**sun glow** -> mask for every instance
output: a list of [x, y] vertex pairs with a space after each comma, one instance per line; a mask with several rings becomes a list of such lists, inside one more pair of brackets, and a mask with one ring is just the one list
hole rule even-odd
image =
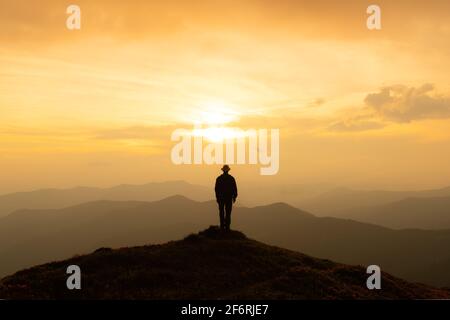
[[197, 128], [193, 130], [192, 135], [196, 137], [202, 137], [211, 142], [220, 143], [218, 142], [223, 142], [229, 139], [233, 139], [246, 137], [247, 135], [244, 131], [238, 128], [219, 126], [221, 127], [213, 126], [214, 127], [201, 128]]
[[233, 139], [245, 136], [245, 132], [237, 128], [226, 125], [238, 120], [240, 114], [231, 106], [222, 101], [209, 101], [200, 105], [192, 120], [196, 128], [192, 131], [192, 135], [198, 137], [202, 137], [211, 142], [222, 142], [228, 139]]
[[199, 106], [198, 110], [195, 115], [193, 123], [210, 126], [217, 126], [224, 125], [231, 122], [236, 121], [239, 117], [239, 113], [231, 106], [222, 101], [208, 101]]

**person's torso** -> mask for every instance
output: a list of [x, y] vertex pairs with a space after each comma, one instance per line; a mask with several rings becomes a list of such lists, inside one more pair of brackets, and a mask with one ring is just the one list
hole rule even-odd
[[235, 181], [233, 177], [231, 175], [227, 174], [223, 174], [217, 178], [219, 194], [223, 197], [232, 197], [234, 193], [234, 189]]

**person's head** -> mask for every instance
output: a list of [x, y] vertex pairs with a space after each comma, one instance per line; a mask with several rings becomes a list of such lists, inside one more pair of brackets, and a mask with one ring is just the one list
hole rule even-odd
[[230, 172], [230, 167], [229, 166], [225, 164], [221, 169], [225, 174], [228, 174], [229, 170]]

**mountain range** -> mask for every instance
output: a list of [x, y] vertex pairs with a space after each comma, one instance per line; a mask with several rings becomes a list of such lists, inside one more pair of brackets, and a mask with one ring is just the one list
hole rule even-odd
[[124, 184], [115, 186], [108, 188], [84, 187], [78, 187], [66, 189], [43, 189], [25, 192], [19, 192], [0, 195], [0, 217], [5, 216], [19, 209], [56, 209], [89, 202], [101, 200], [127, 201], [131, 200], [140, 201], [152, 201], [159, 200], [177, 194], [181, 194], [191, 199], [200, 201], [213, 199], [214, 194], [213, 189], [198, 185], [190, 184], [184, 181], [170, 181], [166, 182], [156, 182], [139, 185]]
[[[0, 268], [0, 276], [5, 276], [24, 268], [51, 261], [69, 258], [74, 255], [88, 253], [100, 247], [113, 247], [113, 248], [162, 243], [183, 237], [195, 230], [199, 230], [218, 223], [217, 204], [213, 201], [194, 201], [182, 196], [173, 196], [162, 200], [152, 202], [134, 201], [96, 201], [59, 209], [20, 210], [0, 219], [0, 254], [2, 261]], [[411, 281], [440, 286], [450, 286], [450, 274], [445, 270], [450, 270], [450, 230], [395, 230], [370, 224], [344, 219], [325, 217], [317, 217], [309, 213], [283, 203], [275, 203], [270, 205], [254, 207], [235, 207], [232, 219], [233, 228], [244, 231], [249, 237], [266, 243], [301, 252], [313, 256], [352, 265], [379, 265], [382, 270]]]
[[295, 205], [315, 213], [316, 215], [325, 216], [335, 216], [337, 217], [346, 216], [348, 211], [356, 213], [358, 209], [373, 207], [378, 207], [410, 198], [424, 199], [429, 198], [433, 198], [450, 197], [450, 187], [446, 187], [437, 189], [422, 190], [416, 191], [398, 191], [376, 190], [356, 190], [342, 187], [332, 189], [324, 192], [300, 202], [296, 201]]
[[424, 197], [408, 198], [386, 204], [373, 206], [350, 208], [338, 215], [360, 221], [372, 223], [383, 226], [399, 229], [405, 228], [428, 229], [450, 229], [450, 196], [446, 197]]
[[[426, 229], [450, 229], [450, 187], [430, 190], [411, 191], [356, 190], [345, 188], [335, 188], [330, 190], [328, 186], [318, 185], [307, 186], [301, 185], [267, 186], [255, 188], [244, 185], [239, 187], [239, 202], [243, 205], [247, 206], [268, 205], [275, 202], [284, 202], [312, 213], [317, 216], [323, 216], [343, 218], [373, 223], [392, 228], [401, 229], [409, 228]], [[182, 181], [170, 181], [137, 185], [120, 185], [108, 188], [80, 187], [68, 189], [45, 189], [26, 192], [13, 193], [0, 196], [0, 218], [20, 209], [56, 209], [100, 200], [123, 201], [156, 201], [177, 194], [199, 201], [206, 201], [214, 198], [214, 189], [199, 185], [195, 185]]]

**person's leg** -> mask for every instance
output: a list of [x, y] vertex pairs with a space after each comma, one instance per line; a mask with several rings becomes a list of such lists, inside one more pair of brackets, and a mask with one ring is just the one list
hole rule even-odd
[[218, 205], [219, 207], [219, 212], [220, 224], [220, 228], [223, 229], [225, 228], [225, 202], [223, 201], [219, 201]]
[[226, 212], [225, 225], [227, 230], [230, 230], [231, 220], [232, 204], [232, 200], [230, 199], [226, 201], [226, 205], [225, 208]]

